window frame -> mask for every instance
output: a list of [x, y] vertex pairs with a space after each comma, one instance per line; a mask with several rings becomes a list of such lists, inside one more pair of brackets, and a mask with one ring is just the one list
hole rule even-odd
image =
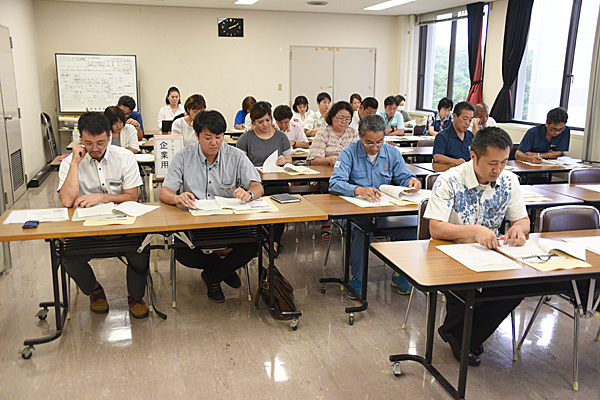
[[[569, 22], [569, 28], [567, 36], [567, 40], [564, 65], [562, 79], [561, 90], [558, 107], [564, 107], [568, 112], [568, 106], [570, 94], [570, 90], [573, 77], [573, 69], [576, 45], [579, 23], [583, 0], [572, 0], [571, 16]], [[516, 109], [516, 104], [517, 92], [519, 87], [517, 78], [511, 87], [511, 92], [515, 94], [511, 98], [511, 104], [513, 111]], [[516, 119], [513, 118], [510, 122], [511, 123], [533, 126], [543, 124], [547, 121], [528, 121]], [[584, 131], [584, 127], [570, 126], [571, 131]]]

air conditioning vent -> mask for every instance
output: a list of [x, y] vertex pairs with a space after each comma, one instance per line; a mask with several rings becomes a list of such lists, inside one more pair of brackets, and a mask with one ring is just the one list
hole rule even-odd
[[11, 154], [11, 172], [13, 187], [13, 191], [17, 191], [25, 182], [24, 175], [22, 159], [21, 148], [15, 152]]

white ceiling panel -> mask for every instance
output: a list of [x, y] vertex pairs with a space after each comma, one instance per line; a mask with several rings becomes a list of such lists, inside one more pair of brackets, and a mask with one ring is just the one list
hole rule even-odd
[[386, 0], [325, 0], [329, 3], [324, 6], [312, 6], [307, 4], [307, 0], [260, 0], [253, 5], [235, 5], [235, 0], [106, 0], [102, 1], [94, 0], [56, 0], [58, 1], [88, 3], [121, 4], [149, 6], [186, 7], [250, 10], [306, 12], [384, 16], [391, 16], [417, 14], [465, 5], [473, 2], [475, 0], [416, 0], [412, 2], [380, 11], [364, 11], [364, 8], [380, 3]]

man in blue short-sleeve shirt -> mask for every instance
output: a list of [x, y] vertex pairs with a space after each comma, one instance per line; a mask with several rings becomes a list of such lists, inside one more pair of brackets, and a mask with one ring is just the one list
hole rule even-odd
[[561, 107], [548, 111], [546, 124], [535, 127], [528, 130], [522, 140], [516, 152], [515, 157], [517, 160], [530, 162], [537, 164], [541, 163], [544, 158], [549, 159], [554, 159], [563, 155], [563, 152], [568, 151], [570, 140], [570, 128], [566, 126], [568, 115], [566, 110]]
[[[392, 146], [384, 143], [385, 120], [377, 115], [367, 115], [360, 120], [359, 127], [359, 134], [360, 140], [346, 146], [339, 155], [334, 167], [334, 171], [330, 179], [329, 192], [333, 194], [352, 197], [358, 196], [371, 201], [379, 201], [381, 197], [380, 185], [398, 185], [412, 188], [410, 192], [417, 192], [421, 187], [420, 183], [407, 167], [400, 152]], [[363, 259], [363, 247], [364, 235], [363, 231], [352, 226], [351, 239], [352, 244], [350, 258], [352, 277], [350, 284], [358, 293], [362, 295]], [[374, 229], [381, 228], [391, 240], [416, 240], [416, 227], [402, 227], [400, 223], [395, 226], [388, 218], [377, 218], [374, 224]], [[392, 277], [392, 285], [396, 287], [401, 294], [409, 294], [412, 288], [401, 276]], [[349, 298], [355, 298], [349, 291]]]
[[474, 136], [472, 132], [468, 130], [474, 115], [475, 109], [473, 105], [465, 101], [457, 104], [454, 109], [452, 124], [445, 129], [439, 132], [435, 137], [433, 153], [433, 162], [457, 165], [463, 164], [470, 159], [470, 146]]

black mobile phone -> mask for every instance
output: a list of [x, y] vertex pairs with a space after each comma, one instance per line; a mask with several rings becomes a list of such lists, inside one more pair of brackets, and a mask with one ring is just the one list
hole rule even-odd
[[37, 228], [39, 221], [34, 220], [30, 220], [25, 222], [22, 227], [24, 229], [28, 229]]

